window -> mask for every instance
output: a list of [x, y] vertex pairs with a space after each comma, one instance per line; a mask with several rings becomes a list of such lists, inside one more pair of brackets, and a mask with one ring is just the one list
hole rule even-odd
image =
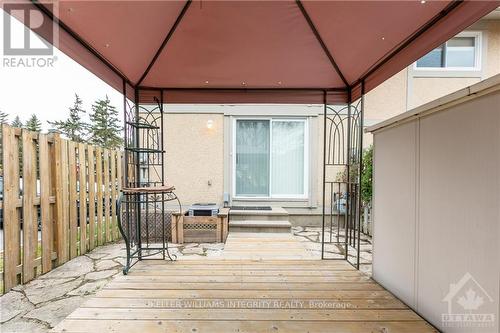
[[289, 198], [302, 198], [306, 196], [307, 180], [307, 121], [303, 119], [237, 119], [235, 124], [234, 185], [235, 197], [266, 197]]
[[415, 64], [415, 68], [419, 70], [440, 70], [444, 69], [455, 70], [480, 70], [481, 42], [481, 34], [478, 32], [464, 32], [449, 40], [449, 41], [433, 50], [418, 60]]

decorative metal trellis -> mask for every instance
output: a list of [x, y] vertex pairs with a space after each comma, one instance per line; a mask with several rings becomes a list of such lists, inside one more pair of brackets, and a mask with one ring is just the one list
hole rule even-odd
[[178, 212], [182, 211], [180, 201], [174, 192], [175, 188], [166, 185], [164, 165], [165, 155], [163, 135], [164, 117], [162, 96], [154, 98], [155, 103], [144, 105], [139, 104], [138, 100], [132, 103], [124, 97], [124, 137], [125, 155], [124, 188], [118, 204], [119, 219], [119, 229], [125, 241], [127, 254], [127, 261], [123, 270], [124, 274], [138, 261], [146, 258], [151, 259], [167, 259], [174, 260], [176, 256], [169, 254], [168, 241], [172, 239], [171, 228], [174, 211], [167, 208], [167, 202], [176, 201], [178, 205]]
[[163, 127], [163, 119], [164, 115], [162, 102], [157, 98], [155, 98], [156, 104], [146, 105], [133, 104], [129, 100], [125, 100], [125, 124], [124, 128], [126, 173], [125, 174], [125, 187], [147, 187], [164, 185], [164, 155], [165, 157], [164, 144], [162, 139]]
[[362, 160], [363, 112], [363, 96], [360, 100], [344, 105], [324, 105], [324, 137], [323, 193], [322, 236], [322, 259], [345, 259], [358, 269], [360, 262], [361, 203], [360, 187]]

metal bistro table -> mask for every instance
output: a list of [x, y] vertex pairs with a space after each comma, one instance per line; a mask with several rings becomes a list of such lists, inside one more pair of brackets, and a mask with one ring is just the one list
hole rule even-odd
[[175, 260], [176, 256], [169, 253], [168, 242], [171, 237], [171, 230], [172, 216], [177, 209], [168, 211], [167, 202], [176, 201], [176, 206], [178, 206], [178, 212], [182, 211], [181, 203], [174, 192], [175, 187], [171, 186], [158, 186], [154, 187], [126, 188], [122, 189], [122, 193], [117, 201], [118, 223], [119, 230], [125, 242], [127, 258], [125, 266], [122, 274], [126, 275], [132, 266], [139, 261], [144, 259], [157, 260]]

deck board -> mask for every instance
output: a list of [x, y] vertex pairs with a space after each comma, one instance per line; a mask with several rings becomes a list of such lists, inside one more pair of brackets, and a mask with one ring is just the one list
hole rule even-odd
[[[92, 298], [85, 303], [85, 308], [122, 308], [129, 309], [144, 308], [151, 309], [158, 308], [162, 309], [165, 308], [165, 304], [182, 302], [188, 298], [162, 298], [158, 299], [136, 298], [125, 298], [102, 297], [98, 298]], [[408, 309], [406, 305], [397, 299], [391, 298], [351, 298], [347, 300], [336, 299], [338, 308], [361, 309]], [[240, 297], [232, 299], [226, 297], [223, 303], [218, 304], [218, 309], [259, 309], [270, 303], [262, 304], [260, 300], [255, 298], [246, 298]], [[269, 301], [263, 300], [269, 302], [278, 302], [282, 304], [289, 302], [288, 308], [293, 309], [306, 309], [315, 308], [310, 302], [311, 298], [299, 298], [293, 297], [294, 302], [290, 302], [291, 298], [273, 298]], [[214, 299], [208, 296], [204, 298], [196, 298], [197, 302], [204, 304]], [[190, 307], [186, 306], [186, 308], [194, 308], [198, 305], [193, 303]]]
[[[211, 333], [300, 332], [333, 333], [400, 332], [404, 333], [433, 332], [437, 331], [400, 301], [370, 278], [344, 261], [324, 261], [307, 259], [287, 237], [279, 236], [291, 244], [291, 257], [284, 259], [287, 245], [283, 244], [279, 253], [274, 253], [278, 247], [272, 246], [256, 256], [251, 245], [252, 239], [243, 239], [237, 234], [231, 246], [231, 255], [216, 259], [182, 260], [177, 262], [143, 261], [135, 265], [127, 276], [119, 275], [57, 326], [55, 332], [75, 333], [146, 332], [150, 333], [169, 332]], [[252, 241], [256, 244], [270, 242], [268, 238], [259, 235]], [[235, 255], [242, 252], [241, 258]]]
[[384, 290], [380, 291], [348, 290], [325, 291], [297, 290], [292, 291], [286, 290], [259, 290], [258, 292], [254, 290], [226, 290], [222, 292], [219, 290], [198, 290], [194, 289], [162, 290], [152, 291], [148, 290], [105, 289], [97, 293], [97, 297], [132, 298], [159, 299], [181, 298], [186, 299], [206, 298], [225, 299], [252, 298], [259, 299], [284, 298], [299, 299], [305, 298], [322, 299], [331, 299], [338, 300], [342, 299], [363, 298], [369, 299], [382, 298], [390, 299], [394, 297], [388, 292]]
[[56, 327], [55, 332], [168, 332], [319, 332], [385, 332], [435, 332], [433, 328], [405, 305], [364, 274], [350, 268], [342, 262], [306, 261], [254, 261], [250, 260], [206, 261], [201, 260], [192, 262], [162, 263], [142, 262], [137, 264], [127, 276], [118, 276], [94, 297], [89, 300]]
[[95, 332], [104, 333], [131, 333], [136, 332], [159, 333], [183, 333], [187, 332], [216, 333], [232, 332], [243, 333], [274, 333], [278, 332], [295, 333], [345, 333], [390, 332], [405, 333], [436, 332], [431, 326], [423, 321], [399, 322], [345, 322], [287, 321], [263, 321], [259, 322], [242, 320], [232, 321], [219, 321], [215, 320], [207, 321], [187, 321], [175, 320], [171, 321], [159, 320], [123, 320], [67, 319], [59, 326], [64, 332], [79, 333]]
[[[269, 321], [270, 319], [280, 321], [398, 321], [414, 321], [420, 319], [414, 312], [409, 310], [379, 309], [347, 309], [343, 310], [317, 309], [244, 309], [197, 308], [181, 309], [138, 308], [133, 310], [121, 308], [79, 308], [67, 317], [71, 319], [80, 319], [93, 318], [96, 320], [120, 320], [126, 318], [129, 320], [216, 320], [225, 321], [238, 320], [242, 318], [248, 321]], [[212, 301], [215, 304], [219, 301]]]

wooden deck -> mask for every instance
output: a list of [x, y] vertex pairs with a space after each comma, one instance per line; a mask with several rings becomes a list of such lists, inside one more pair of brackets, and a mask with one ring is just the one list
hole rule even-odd
[[83, 332], [157, 333], [162, 332], [216, 333], [237, 332], [241, 333], [282, 332], [322, 332], [326, 333], [345, 332], [409, 333], [436, 332], [433, 328], [407, 307], [379, 285], [344, 261], [325, 261], [309, 259], [304, 247], [283, 235], [270, 236], [233, 234], [226, 244], [227, 248], [220, 257], [197, 260], [180, 260], [176, 262], [144, 261], [135, 265], [127, 276], [120, 275], [57, 326], [53, 331], [70, 333]]
[[253, 260], [290, 260], [315, 259], [320, 260], [320, 256], [313, 254], [306, 249], [305, 243], [300, 241], [295, 237], [289, 233], [244, 233], [231, 232], [228, 236], [225, 246], [220, 258], [227, 260], [233, 259], [238, 260], [248, 259]]

